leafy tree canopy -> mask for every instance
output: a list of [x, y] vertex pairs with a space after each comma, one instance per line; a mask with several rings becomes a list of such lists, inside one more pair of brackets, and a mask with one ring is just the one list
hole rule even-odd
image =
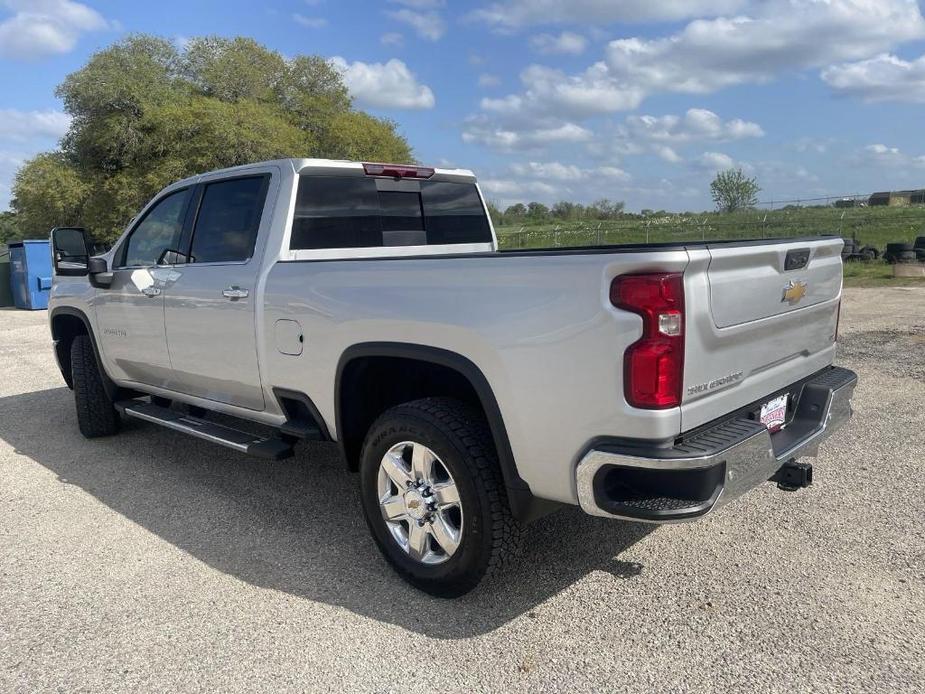
[[0, 256], [4, 251], [4, 245], [12, 241], [21, 240], [16, 221], [15, 214], [10, 211], [4, 211], [0, 213]]
[[39, 155], [22, 166], [14, 182], [12, 204], [20, 234], [45, 235], [55, 225], [88, 226], [99, 241], [114, 241], [130, 218], [161, 188], [173, 181], [204, 171], [262, 160], [289, 157], [318, 157], [413, 162], [412, 150], [393, 122], [355, 109], [339, 72], [320, 56], [300, 56], [288, 59], [248, 38], [203, 37], [192, 40], [181, 50], [169, 41], [149, 35], [133, 35], [92, 56], [84, 67], [68, 76], [56, 90], [73, 122], [58, 151]]
[[711, 194], [719, 212], [732, 212], [742, 209], [753, 207], [757, 204], [757, 194], [761, 190], [757, 183], [756, 179], [747, 177], [740, 168], [718, 172], [711, 185]]

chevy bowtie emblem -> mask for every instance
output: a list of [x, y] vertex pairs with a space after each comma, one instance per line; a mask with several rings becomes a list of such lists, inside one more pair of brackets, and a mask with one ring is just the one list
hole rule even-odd
[[797, 304], [805, 295], [807, 290], [807, 286], [806, 282], [791, 280], [785, 288], [784, 288], [781, 302], [787, 302], [791, 305]]

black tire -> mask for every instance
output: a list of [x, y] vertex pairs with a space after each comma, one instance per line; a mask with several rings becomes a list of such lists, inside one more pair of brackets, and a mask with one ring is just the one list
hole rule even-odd
[[[372, 535], [384, 557], [403, 578], [418, 589], [438, 597], [453, 598], [469, 592], [484, 580], [494, 578], [519, 550], [523, 527], [512, 517], [490, 430], [482, 412], [455, 399], [442, 397], [417, 400], [394, 407], [378, 418], [369, 430], [362, 449], [360, 467], [360, 489], [364, 513]], [[411, 557], [392, 536], [381, 513], [377, 485], [380, 463], [390, 448], [404, 441], [419, 443], [432, 450], [455, 481], [463, 514], [462, 529], [458, 547], [443, 563], [432, 565], [423, 563]]]
[[870, 247], [865, 247], [860, 251], [861, 259], [865, 262], [870, 262], [877, 259], [877, 250]]
[[925, 250], [925, 236], [920, 236], [915, 239], [915, 241], [913, 245], [916, 250]]
[[105, 390], [96, 359], [91, 338], [86, 335], [77, 335], [71, 344], [71, 367], [78, 424], [81, 433], [87, 438], [92, 438], [111, 435], [118, 432], [120, 423], [119, 416]]
[[913, 245], [908, 243], [888, 243], [884, 254], [884, 258], [888, 263], [894, 264], [900, 260], [905, 252], [913, 251]]

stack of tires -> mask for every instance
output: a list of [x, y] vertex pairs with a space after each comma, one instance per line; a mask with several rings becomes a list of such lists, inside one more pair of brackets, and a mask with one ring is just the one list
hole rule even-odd
[[862, 247], [855, 238], [843, 238], [844, 245], [841, 254], [843, 261], [864, 261], [866, 262], [876, 260], [880, 255], [878, 249], [872, 246], [868, 245]]
[[[908, 243], [888, 243], [883, 258], [891, 264], [902, 263], [916, 262], [917, 256], [914, 244]], [[918, 237], [923, 241], [925, 241], [925, 237]]]
[[873, 261], [879, 258], [880, 254], [879, 250], [873, 246], [868, 245], [860, 248], [860, 259], [866, 262]]
[[845, 260], [853, 259], [858, 253], [858, 244], [856, 240], [852, 238], [843, 238], [844, 244], [841, 253], [842, 259]]
[[925, 236], [918, 236], [913, 245], [914, 250], [916, 254], [917, 260], [921, 261], [925, 261]]

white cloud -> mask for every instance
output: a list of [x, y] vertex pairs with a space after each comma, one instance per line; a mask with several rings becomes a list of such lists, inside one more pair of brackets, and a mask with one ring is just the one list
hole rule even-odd
[[642, 99], [642, 95], [630, 89], [623, 89], [611, 80], [603, 63], [596, 63], [580, 75], [568, 76], [560, 70], [537, 65], [532, 65], [523, 70], [520, 77], [525, 89], [522, 94], [514, 94], [498, 99], [483, 99], [481, 105], [484, 110], [518, 118], [529, 119], [552, 115], [568, 118], [582, 118], [599, 114], [635, 108]]
[[657, 156], [666, 162], [675, 164], [683, 162], [683, 158], [671, 147], [667, 145], [654, 145], [652, 149]]
[[705, 109], [691, 108], [683, 116], [667, 115], [658, 117], [649, 115], [629, 116], [624, 121], [625, 136], [635, 141], [667, 142], [675, 145], [695, 141], [723, 141], [762, 137], [765, 133], [757, 123], [736, 119], [724, 121], [714, 112]]
[[702, 168], [711, 171], [718, 171], [725, 170], [736, 167], [736, 162], [729, 156], [723, 153], [709, 151], [704, 153], [697, 159], [696, 164]]
[[925, 168], [925, 155], [910, 155], [895, 146], [890, 146], [880, 143], [865, 146], [854, 158], [856, 163], [863, 166], [878, 166], [888, 168], [906, 169], [911, 168]]
[[793, 148], [800, 153], [809, 153], [822, 154], [826, 153], [834, 142], [831, 138], [824, 138], [822, 139], [810, 137], [801, 137], [793, 143]]
[[861, 98], [867, 101], [892, 101], [925, 102], [925, 55], [913, 61], [907, 61], [890, 54], [882, 54], [868, 60], [832, 66], [822, 71], [821, 77], [836, 93]]
[[433, 9], [441, 7], [444, 5], [443, 0], [390, 0], [388, 2], [418, 9]]
[[489, 194], [499, 196], [505, 199], [510, 199], [530, 195], [537, 195], [543, 197], [549, 197], [561, 192], [559, 188], [541, 181], [517, 181], [509, 178], [499, 179], [488, 178], [480, 180], [479, 184], [481, 188]]
[[436, 11], [416, 11], [412, 9], [405, 8], [394, 11], [390, 11], [386, 13], [391, 19], [410, 25], [420, 37], [433, 41], [439, 40], [446, 31], [446, 25], [442, 18]]
[[390, 32], [383, 34], [380, 38], [380, 43], [385, 46], [396, 47], [401, 47], [404, 43], [404, 37], [401, 33], [395, 32]]
[[325, 27], [328, 23], [327, 19], [319, 17], [308, 17], [298, 13], [293, 13], [293, 20], [297, 23], [307, 28], [316, 29]]
[[553, 144], [586, 142], [592, 138], [593, 134], [590, 130], [576, 124], [567, 122], [560, 125], [514, 130], [500, 127], [482, 117], [476, 117], [466, 122], [463, 129], [462, 138], [465, 143], [479, 144], [505, 152], [520, 150], [538, 149]]
[[36, 111], [21, 111], [13, 109], [0, 109], [0, 138], [21, 141], [41, 137], [58, 139], [66, 133], [70, 124], [70, 116], [62, 112], [54, 110]]
[[597, 177], [621, 181], [627, 181], [632, 178], [626, 171], [614, 166], [602, 166], [594, 168], [582, 168], [574, 164], [565, 164], [557, 161], [547, 162], [539, 162], [532, 161], [512, 164], [509, 169], [514, 176], [527, 176], [540, 179], [559, 181], [585, 180]]
[[74, 46], [82, 33], [108, 29], [112, 25], [100, 14], [86, 5], [70, 0], [0, 0], [0, 6], [13, 12], [12, 16], [0, 22], [0, 57], [26, 60], [40, 58], [48, 55], [68, 53]]
[[531, 47], [538, 52], [545, 54], [571, 54], [575, 55], [583, 53], [587, 45], [587, 40], [583, 35], [568, 31], [563, 31], [560, 35], [540, 34], [532, 37], [530, 40]]
[[435, 106], [435, 96], [429, 86], [420, 84], [404, 62], [397, 59], [392, 59], [385, 63], [366, 63], [358, 61], [349, 64], [343, 57], [336, 56], [330, 61], [343, 75], [346, 84], [352, 96], [362, 104], [374, 107], [404, 109], [429, 109]]
[[620, 0], [571, 0], [567, 3], [560, 0], [507, 0], [494, 3], [471, 14], [472, 18], [482, 21], [500, 29], [511, 29], [529, 25], [560, 23], [583, 23], [594, 24], [641, 21], [668, 21], [700, 16], [712, 16], [738, 10], [745, 4], [745, 0]]
[[530, 176], [543, 179], [560, 180], [573, 180], [581, 178], [585, 175], [584, 171], [576, 165], [557, 162], [528, 162], [526, 163], [516, 163], [511, 165], [511, 170], [515, 175], [522, 176]]
[[499, 76], [492, 74], [484, 73], [478, 76], [478, 85], [482, 87], [495, 87], [501, 85], [501, 80]]
[[483, 103], [483, 108], [523, 119], [552, 117], [574, 119], [602, 113], [636, 109], [649, 95], [667, 92], [706, 94], [736, 85], [767, 82], [784, 73], [822, 68], [836, 62], [866, 59], [898, 44], [925, 36], [925, 21], [915, 0], [766, 0], [753, 6], [751, 14], [692, 21], [675, 34], [656, 38], [625, 38], [609, 42], [603, 59], [574, 75], [534, 64], [522, 72], [523, 92]]
[[608, 47], [606, 60], [610, 75], [615, 81], [637, 85], [647, 93], [670, 91], [706, 93], [737, 84], [767, 81], [784, 71], [821, 67], [838, 60], [863, 58], [903, 41], [919, 38], [925, 34], [925, 23], [915, 0], [769, 0], [756, 6], [753, 15], [693, 21], [677, 34], [666, 38], [648, 39], [631, 38], [612, 41]]
[[593, 171], [598, 175], [607, 178], [622, 181], [628, 181], [633, 177], [627, 172], [620, 168], [612, 166], [601, 166]]

